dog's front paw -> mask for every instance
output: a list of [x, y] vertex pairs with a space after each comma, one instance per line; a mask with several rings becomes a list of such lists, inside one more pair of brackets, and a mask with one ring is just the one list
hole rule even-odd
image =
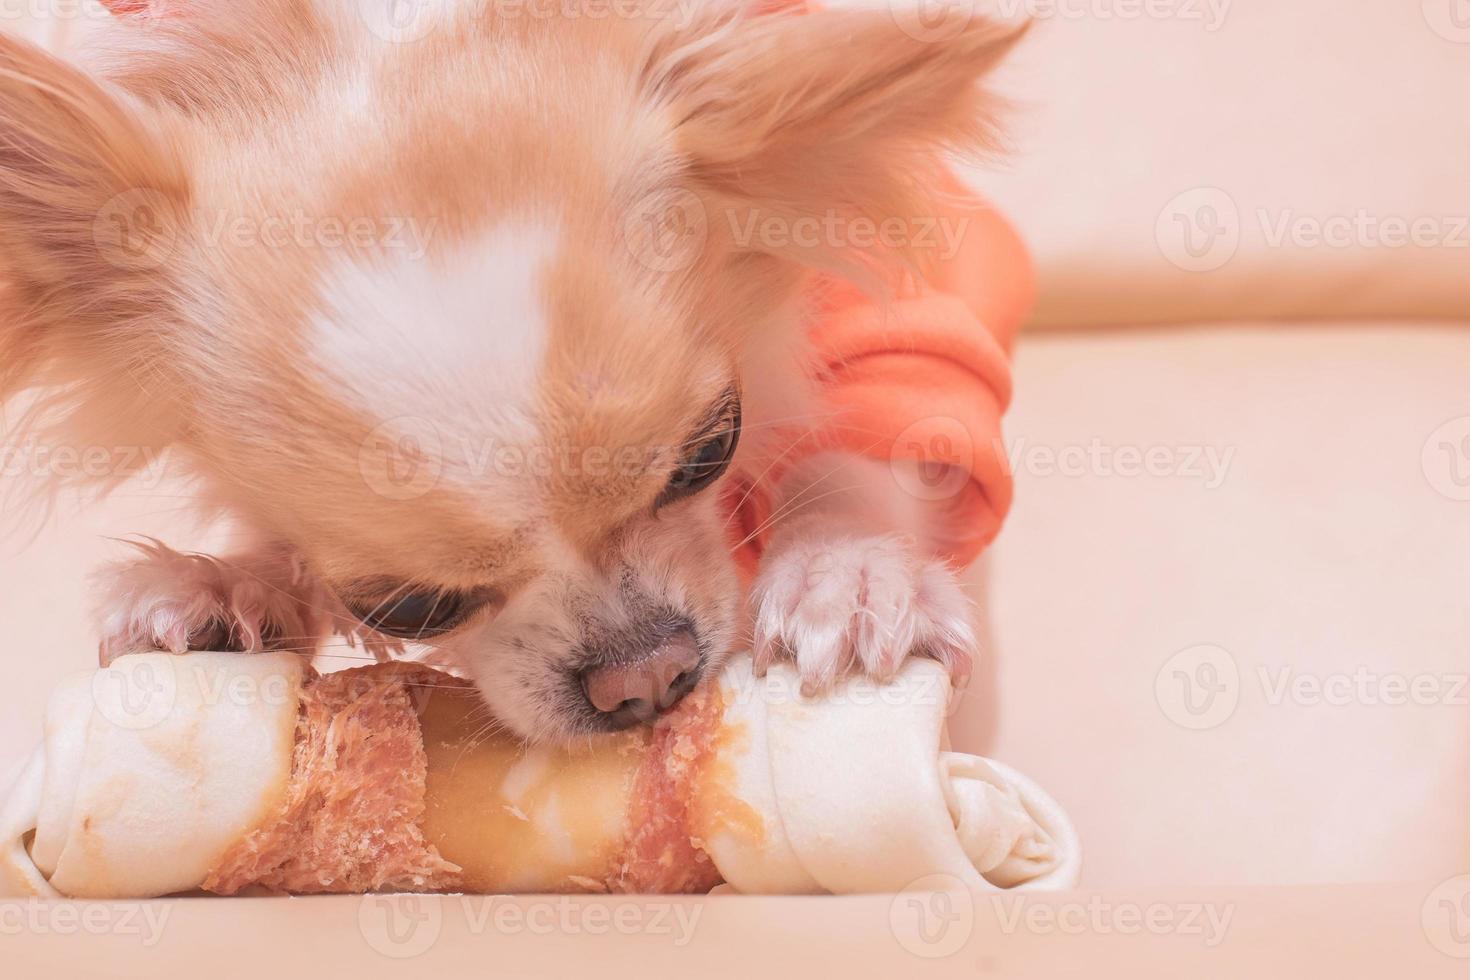
[[941, 562], [920, 558], [913, 547], [894, 537], [829, 539], [818, 536], [788, 541], [765, 558], [753, 592], [755, 667], [762, 674], [775, 656], [783, 653], [794, 657], [806, 694], [825, 692], [844, 671], [858, 669], [880, 680], [891, 678], [909, 655], [926, 655], [944, 663], [959, 682], [968, 676], [976, 641], [970, 618], [971, 606], [953, 572]]
[[155, 541], [138, 545], [142, 558], [109, 566], [95, 577], [102, 599], [97, 613], [100, 630], [99, 661], [104, 666], [123, 654], [165, 650], [179, 655], [191, 650], [225, 650], [252, 651], [294, 642], [304, 645], [316, 629], [310, 604], [248, 569], [203, 555], [180, 553]]

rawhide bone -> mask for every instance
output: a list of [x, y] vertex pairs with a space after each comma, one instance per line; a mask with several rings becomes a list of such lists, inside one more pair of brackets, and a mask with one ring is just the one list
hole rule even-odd
[[0, 804], [0, 894], [88, 898], [139, 898], [200, 891], [227, 895], [260, 890], [295, 894], [391, 891], [686, 893], [707, 891], [723, 882], [744, 893], [798, 894], [897, 891], [931, 875], [974, 889], [1063, 888], [1076, 883], [1078, 840], [1064, 812], [1031, 781], [997, 762], [946, 751], [944, 725], [952, 691], [941, 666], [913, 658], [890, 684], [853, 677], [822, 698], [803, 699], [795, 672], [781, 664], [759, 679], [744, 655], [653, 726], [561, 747], [524, 745], [498, 731], [470, 684], [422, 665], [395, 662], [320, 675], [295, 654], [135, 654], [61, 684], [48, 703], [43, 741]]

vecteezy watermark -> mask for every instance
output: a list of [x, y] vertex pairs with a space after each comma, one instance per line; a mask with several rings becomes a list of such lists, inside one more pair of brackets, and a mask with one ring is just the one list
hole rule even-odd
[[1421, 925], [1430, 944], [1447, 956], [1458, 959], [1470, 959], [1470, 873], [1446, 880], [1433, 889], [1425, 899], [1421, 908]]
[[990, 0], [997, 12], [1007, 19], [1017, 19], [1078, 21], [1085, 20], [1131, 22], [1136, 21], [1173, 21], [1197, 24], [1206, 32], [1214, 32], [1223, 27], [1234, 0]]
[[[1052, 445], [1033, 443], [1022, 437], [1008, 443], [996, 437], [989, 441], [986, 452], [1006, 465], [1010, 474], [1041, 478], [1066, 478], [1175, 479], [1196, 482], [1209, 491], [1224, 484], [1235, 457], [1236, 447], [1199, 444], [1110, 444], [1097, 437], [1083, 443]], [[976, 439], [967, 425], [954, 417], [938, 416], [917, 420], [902, 431], [891, 446], [889, 463], [895, 480], [904, 491], [920, 500], [936, 501], [955, 497], [970, 482], [977, 455]]]
[[709, 236], [709, 220], [703, 201], [688, 189], [674, 188], [652, 192], [642, 197], [625, 212], [620, 231], [624, 244], [636, 261], [650, 271], [664, 273], [682, 271], [694, 265], [704, 252]]
[[686, 947], [692, 940], [703, 912], [703, 904], [697, 900], [605, 899], [562, 896], [552, 899], [529, 901], [500, 896], [466, 897], [458, 903], [464, 911], [466, 926], [472, 935], [490, 931], [502, 934], [560, 935], [646, 935], [666, 937], [674, 948]]
[[1288, 703], [1304, 707], [1327, 706], [1331, 707], [1470, 706], [1470, 674], [1425, 672], [1413, 674], [1377, 671], [1361, 665], [1350, 671], [1320, 673], [1300, 672], [1289, 666], [1259, 665], [1255, 671], [1266, 704], [1273, 707]]
[[455, 7], [451, 0], [356, 0], [359, 15], [370, 32], [385, 41], [402, 44], [412, 43], [423, 39], [435, 31]]
[[[301, 674], [295, 669], [244, 671], [219, 670], [220, 662], [191, 657], [159, 654], [119, 657], [106, 669], [94, 672], [91, 681], [92, 700], [101, 718], [121, 731], [140, 731], [180, 719], [178, 709], [207, 711], [220, 706], [245, 707], [295, 707], [300, 695]], [[369, 695], [375, 690], [372, 678], [348, 672], [330, 674], [332, 689], [348, 700]], [[422, 708], [438, 689], [431, 685], [414, 688], [409, 695], [416, 709]]]
[[[880, 684], [857, 675], [840, 680], [833, 688], [820, 695], [823, 705], [886, 706], [956, 707], [958, 699], [953, 697], [951, 682], [947, 674], [941, 671], [907, 672], [900, 681]], [[791, 673], [770, 672], [763, 676], [726, 674], [721, 682], [725, 685], [722, 696], [726, 704], [747, 705], [758, 701], [767, 705], [807, 703], [813, 699], [802, 694], [800, 681]]]
[[248, 214], [203, 208], [184, 210], [158, 191], [138, 187], [112, 197], [98, 212], [93, 221], [93, 238], [102, 256], [113, 265], [130, 270], [159, 268], [176, 252], [186, 236], [193, 247], [204, 249], [270, 249], [388, 251], [401, 254], [416, 262], [426, 256], [438, 221], [399, 215], [346, 215], [316, 214], [299, 209], [275, 213]]
[[171, 716], [178, 702], [178, 672], [172, 661], [162, 661], [157, 658], [125, 658], [116, 661], [106, 670], [100, 670], [92, 675], [91, 686], [92, 701], [102, 719], [123, 731], [141, 731], [157, 727]]
[[891, 933], [900, 946], [913, 955], [927, 959], [937, 959], [952, 956], [964, 947], [973, 933], [975, 924], [974, 896], [957, 877], [944, 873], [937, 873], [916, 879], [894, 896], [889, 906], [889, 921]]
[[[809, 251], [868, 253], [883, 252], [930, 256], [941, 262], [952, 258], [959, 251], [972, 221], [968, 216], [920, 215], [878, 217], [829, 209], [818, 214], [792, 215], [763, 208], [733, 206], [721, 209], [728, 242], [739, 250], [787, 253]], [[673, 188], [648, 193], [622, 213], [621, 240], [638, 263], [651, 271], [669, 273], [688, 269], [701, 258], [709, 240], [712, 221], [721, 221], [719, 216], [712, 217], [705, 203], [692, 190]]]
[[1239, 668], [1233, 656], [1224, 648], [1210, 644], [1200, 644], [1177, 652], [1161, 666], [1155, 677], [1155, 699], [1166, 717], [1182, 727], [1193, 730], [1204, 730], [1218, 727], [1233, 715], [1239, 703], [1240, 687]]
[[1177, 936], [1197, 939], [1207, 948], [1217, 947], [1227, 936], [1235, 911], [1233, 903], [1187, 902], [1154, 902], [1144, 903], [1109, 900], [1095, 894], [1085, 901], [1054, 900], [1021, 893], [994, 895], [990, 898], [1001, 930], [1006, 935], [1023, 932], [1039, 935], [1118, 935]]
[[1239, 248], [1241, 231], [1239, 210], [1233, 198], [1221, 188], [1205, 187], [1186, 191], [1171, 199], [1160, 212], [1155, 224], [1155, 239], [1164, 257], [1172, 264], [1185, 271], [1196, 272], [1214, 271], [1226, 265], [1234, 256]]
[[950, 40], [960, 35], [974, 20], [979, 13], [979, 0], [888, 0], [889, 13], [894, 22], [904, 33], [918, 41], [932, 43]]
[[490, 934], [548, 936], [651, 936], [665, 938], [674, 948], [685, 948], [694, 938], [704, 907], [698, 900], [674, 900], [563, 896], [541, 899], [494, 896], [367, 895], [359, 903], [358, 920], [361, 935], [374, 951], [396, 960], [418, 957], [433, 949], [448, 924], [473, 936]]
[[1455, 708], [1470, 706], [1470, 673], [1429, 671], [1411, 672], [1378, 670], [1361, 664], [1349, 669], [1323, 672], [1303, 671], [1289, 664], [1257, 664], [1245, 672], [1233, 654], [1218, 645], [1207, 644], [1190, 647], [1171, 656], [1155, 675], [1155, 697], [1164, 715], [1174, 723], [1194, 731], [1218, 728], [1232, 717], [1247, 687], [1266, 708], [1288, 705], [1306, 708], [1382, 707]]
[[896, 24], [908, 35], [920, 41], [937, 42], [955, 38], [978, 16], [997, 16], [1008, 21], [1078, 21], [1087, 20], [1126, 22], [1149, 21], [1173, 21], [1198, 24], [1207, 32], [1217, 32], [1225, 23], [1233, 0], [888, 0], [889, 11]]
[[1446, 422], [1434, 430], [1422, 446], [1421, 467], [1426, 480], [1435, 491], [1453, 501], [1470, 502], [1470, 416], [1464, 416]]
[[491, 16], [504, 20], [528, 19], [539, 20], [561, 19], [594, 21], [614, 19], [672, 22], [676, 28], [683, 28], [693, 23], [703, 0], [474, 0], [472, 7], [480, 19]]
[[1217, 187], [1191, 189], [1170, 200], [1159, 213], [1155, 228], [1156, 243], [1165, 259], [1183, 271], [1212, 272], [1224, 267], [1234, 258], [1246, 236], [1268, 249], [1470, 249], [1470, 215], [1383, 215], [1364, 208], [1345, 213], [1329, 214], [1305, 213], [1291, 208], [1277, 209], [1259, 208], [1245, 216], [1231, 195]]
[[976, 456], [975, 438], [965, 424], [953, 417], [936, 416], [918, 420], [907, 427], [895, 438], [890, 451], [890, 470], [901, 489], [918, 500], [937, 501], [953, 498], [969, 484]]
[[36, 935], [47, 936], [117, 936], [137, 938], [144, 948], [154, 947], [160, 942], [173, 908], [170, 904], [159, 902], [94, 902], [80, 903], [26, 899], [22, 900], [0, 900], [0, 936]]
[[438, 941], [443, 929], [445, 897], [409, 894], [365, 895], [358, 905], [358, 924], [360, 933], [370, 947], [381, 955], [394, 959], [411, 959], [428, 952]]
[[423, 496], [436, 486], [441, 476], [444, 463], [444, 446], [437, 427], [427, 420], [411, 416], [403, 416], [383, 422], [373, 429], [359, 446], [359, 471], [367, 487], [374, 493], [391, 500], [412, 500]]
[[1433, 31], [1441, 37], [1452, 42], [1470, 44], [1470, 0], [1421, 0], [1421, 8], [1425, 21]]
[[448, 471], [463, 481], [478, 483], [490, 477], [551, 479], [556, 478], [593, 481], [609, 479], [624, 480], [666, 470], [687, 450], [683, 447], [652, 444], [615, 446], [592, 445], [580, 446], [502, 442], [492, 438], [477, 439], [448, 433], [427, 419], [404, 415], [379, 424], [361, 441], [359, 449], [359, 472], [371, 492], [396, 500], [414, 500], [431, 491]]
[[403, 44], [420, 41], [450, 22], [537, 20], [621, 20], [670, 21], [678, 28], [687, 27], [697, 17], [699, 0], [357, 0], [359, 14], [371, 33], [386, 41]]
[[83, 479], [141, 478], [147, 488], [157, 487], [166, 475], [167, 465], [165, 454], [153, 446], [79, 446], [64, 444], [55, 445], [31, 438], [16, 444], [0, 443], [0, 478]]
[[100, 717], [121, 731], [139, 731], [154, 728], [173, 718], [179, 705], [278, 706], [294, 705], [299, 694], [300, 674], [293, 671], [269, 671], [262, 673], [233, 673], [211, 669], [211, 665], [194, 658], [163, 655], [119, 658], [106, 669], [93, 673], [91, 681], [92, 700]]
[[1276, 211], [1256, 209], [1255, 217], [1266, 247], [1324, 248], [1337, 249], [1470, 248], [1470, 215], [1426, 215], [1411, 217], [1376, 214], [1366, 209], [1359, 209], [1347, 214], [1324, 215], [1304, 214], [1291, 209]]
[[875, 218], [829, 210], [822, 214], [794, 217], [766, 211], [760, 208], [732, 209], [726, 213], [732, 239], [737, 247], [744, 249], [758, 248], [776, 251], [799, 250], [866, 250], [879, 249], [927, 253], [942, 261], [949, 260], [958, 252], [972, 220], [967, 216], [927, 216]]
[[135, 271], [159, 268], [175, 253], [179, 238], [177, 206], [169, 197], [151, 189], [134, 188], [113, 196], [99, 210], [93, 220], [93, 239], [104, 259], [118, 268]]
[[1135, 479], [1146, 477], [1161, 479], [1181, 479], [1198, 483], [1206, 489], [1217, 489], [1225, 482], [1236, 452], [1235, 447], [1163, 444], [1141, 445], [1111, 445], [1095, 437], [1085, 444], [1055, 446], [1029, 443], [1026, 439], [1016, 439], [1003, 451], [1012, 473], [1042, 478], [1058, 477], [1073, 478], [1089, 477]]
[[290, 212], [259, 216], [203, 211], [198, 215], [199, 241], [204, 248], [288, 248], [329, 250], [346, 249], [395, 251], [415, 261], [426, 256], [438, 219], [420, 220], [408, 215], [360, 216], [322, 215], [296, 210]]

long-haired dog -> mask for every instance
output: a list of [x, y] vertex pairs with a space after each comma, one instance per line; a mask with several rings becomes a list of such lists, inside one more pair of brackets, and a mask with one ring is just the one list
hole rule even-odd
[[[28, 387], [47, 391], [40, 415], [71, 443], [164, 446], [199, 482], [202, 505], [227, 512], [254, 535], [253, 547], [214, 559], [155, 547], [107, 574], [102, 620], [104, 657], [139, 649], [308, 648], [332, 631], [427, 643], [473, 677], [496, 717], [527, 737], [564, 738], [630, 725], [677, 700], [741, 641], [761, 657], [791, 656], [816, 689], [852, 668], [885, 676], [915, 651], [964, 667], [974, 644], [967, 603], [950, 567], [933, 556], [944, 513], [900, 489], [888, 466], [837, 449], [788, 457], [791, 428], [822, 420], [800, 325], [800, 295], [817, 269], [885, 283], [913, 268], [901, 250], [741, 236], [743, 215], [794, 223], [814, 216], [928, 213], [938, 151], [979, 148], [988, 138], [988, 106], [978, 84], [1019, 33], [977, 17], [933, 40], [901, 31], [886, 10], [755, 14], [718, 0], [695, 12], [651, 0], [609, 6], [608, 16], [536, 15], [467, 0], [439, 3], [431, 29], [413, 32], [353, 0], [114, 0], [122, 18], [100, 37], [83, 71], [13, 38], [0, 43], [0, 398]], [[753, 584], [739, 575], [734, 547], [758, 532], [768, 538]], [[741, 526], [739, 503], [755, 491], [770, 498], [769, 526]]]

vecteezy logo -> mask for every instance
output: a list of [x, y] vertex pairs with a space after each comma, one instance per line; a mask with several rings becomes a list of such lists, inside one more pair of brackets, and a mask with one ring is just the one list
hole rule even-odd
[[178, 678], [172, 657], [122, 657], [107, 668], [94, 673], [91, 681], [93, 703], [102, 717], [117, 728], [130, 731], [138, 731], [154, 727], [162, 722], [171, 714], [177, 698]]
[[144, 188], [136, 188], [113, 196], [98, 210], [93, 223], [93, 240], [104, 260], [117, 267], [129, 270], [149, 270], [159, 268], [172, 255], [177, 243], [177, 235], [172, 220], [172, 208], [168, 199], [159, 192]]
[[407, 894], [403, 895], [366, 895], [359, 904], [358, 919], [360, 931], [369, 946], [382, 955], [396, 959], [407, 959], [421, 955], [433, 947], [441, 934], [443, 922], [442, 898]]
[[1426, 897], [1421, 910], [1421, 924], [1428, 940], [1440, 952], [1457, 959], [1470, 959], [1470, 873], [1452, 878], [1440, 884]]
[[411, 416], [402, 416], [383, 423], [372, 430], [359, 446], [359, 470], [369, 489], [381, 496], [394, 500], [414, 500], [429, 492], [437, 483], [442, 471], [442, 441], [435, 426], [428, 420]]
[[1184, 271], [1204, 273], [1220, 269], [1233, 258], [1239, 247], [1241, 228], [1238, 206], [1229, 194], [1219, 188], [1207, 187], [1189, 190], [1173, 198], [1160, 213], [1156, 222], [1156, 242], [1166, 260]]
[[1182, 650], [1170, 657], [1160, 669], [1155, 680], [1156, 700], [1166, 717], [1182, 727], [1194, 730], [1204, 730], [1218, 727], [1232, 716], [1238, 704], [1240, 691], [1240, 682], [1238, 666], [1233, 656], [1221, 647], [1210, 645], [1199, 645]]
[[1458, 43], [1470, 43], [1470, 0], [1422, 0], [1422, 10], [1426, 22], [1435, 33], [1447, 40]]
[[952, 39], [964, 31], [974, 18], [976, 11], [976, 0], [888, 0], [890, 14], [896, 25], [908, 36], [923, 42], [940, 42]]
[[975, 915], [973, 896], [960, 880], [952, 875], [939, 873], [916, 879], [895, 896], [890, 905], [890, 927], [895, 938], [904, 949], [917, 956], [931, 959], [951, 956], [965, 946], [973, 932]]
[[938, 501], [954, 498], [970, 482], [975, 456], [975, 445], [968, 429], [959, 420], [948, 417], [930, 417], [913, 423], [900, 433], [893, 443], [890, 453], [890, 466], [894, 479], [904, 491], [919, 500]]
[[671, 191], [657, 191], [642, 198], [627, 212], [622, 231], [625, 244], [638, 262], [651, 271], [668, 273], [687, 269], [697, 261], [705, 246], [708, 236], [708, 217], [701, 199], [689, 190], [678, 189]]
[[1445, 422], [1431, 434], [1423, 446], [1421, 457], [1422, 470], [1431, 487], [1446, 498], [1457, 501], [1470, 501], [1470, 415]]
[[446, 11], [447, 0], [357, 0], [359, 14], [371, 32], [383, 40], [395, 43], [411, 43], [422, 39], [432, 33], [439, 24]]

